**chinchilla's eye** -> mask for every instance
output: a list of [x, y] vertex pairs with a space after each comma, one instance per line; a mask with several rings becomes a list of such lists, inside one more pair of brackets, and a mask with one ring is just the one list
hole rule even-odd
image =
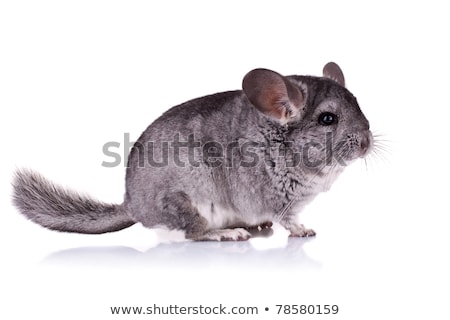
[[336, 124], [338, 121], [338, 116], [330, 112], [324, 112], [320, 114], [318, 120], [320, 125], [328, 126], [334, 124]]

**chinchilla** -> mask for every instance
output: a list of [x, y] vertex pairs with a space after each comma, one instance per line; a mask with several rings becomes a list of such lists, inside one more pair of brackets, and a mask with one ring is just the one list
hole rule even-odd
[[126, 189], [123, 204], [106, 204], [56, 185], [31, 170], [18, 170], [13, 181], [13, 204], [29, 219], [47, 228], [60, 231], [93, 234], [117, 231], [139, 222], [146, 227], [185, 231], [186, 240], [246, 240], [251, 236], [249, 229], [256, 226], [270, 227], [273, 221], [281, 224], [295, 237], [314, 236], [315, 232], [299, 223], [298, 214], [318, 193], [328, 190], [332, 183], [348, 164], [369, 154], [373, 146], [373, 138], [368, 121], [361, 111], [356, 99], [345, 87], [344, 75], [337, 64], [330, 62], [323, 68], [323, 77], [305, 76], [284, 76], [267, 69], [254, 69], [244, 76], [241, 90], [218, 93], [189, 101], [170, 109], [157, 119], [144, 131], [131, 150], [126, 171]]

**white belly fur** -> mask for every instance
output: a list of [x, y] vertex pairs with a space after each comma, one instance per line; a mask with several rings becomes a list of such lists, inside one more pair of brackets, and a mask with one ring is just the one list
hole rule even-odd
[[201, 216], [202, 216], [208, 221], [208, 225], [210, 229], [219, 229], [226, 228], [232, 226], [239, 226], [243, 227], [245, 224], [242, 219], [233, 210], [227, 209], [217, 205], [212, 206], [211, 203], [198, 203], [195, 205]]
[[245, 216], [237, 213], [234, 211], [215, 204], [212, 208], [211, 203], [199, 203], [194, 204], [201, 215], [208, 221], [208, 225], [209, 229], [220, 229], [234, 227], [241, 227], [256, 226], [260, 224], [268, 221], [272, 221], [273, 217], [273, 214], [267, 213], [252, 214], [247, 212]]

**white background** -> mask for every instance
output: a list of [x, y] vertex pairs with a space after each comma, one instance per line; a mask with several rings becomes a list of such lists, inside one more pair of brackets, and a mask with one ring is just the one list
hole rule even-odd
[[[275, 304], [338, 304], [341, 312], [329, 319], [448, 319], [449, 276], [448, 189], [449, 82], [450, 64], [448, 9], [444, 1], [351, 2], [341, 1], [229, 1], [220, 3], [209, 1], [1, 1], [0, 20], [1, 193], [1, 301], [0, 314], [3, 319], [111, 319], [110, 306], [199, 305], [258, 306], [261, 314], [253, 318], [294, 319], [300, 316], [277, 315]], [[242, 76], [255, 67], [270, 68], [284, 74], [320, 74], [325, 62], [338, 61], [346, 76], [348, 87], [356, 96], [375, 133], [382, 134], [390, 150], [382, 157], [351, 165], [327, 194], [320, 195], [304, 212], [304, 223], [318, 231], [316, 239], [286, 242], [283, 231], [276, 232], [275, 240], [233, 244], [160, 243], [161, 236], [138, 225], [115, 234], [96, 236], [61, 234], [38, 227], [19, 215], [10, 202], [10, 181], [15, 167], [31, 167], [53, 180], [108, 202], [121, 202], [124, 191], [124, 167], [102, 168], [102, 145], [109, 141], [122, 142], [127, 131], [133, 140], [166, 109], [189, 99], [216, 92], [240, 88]]]

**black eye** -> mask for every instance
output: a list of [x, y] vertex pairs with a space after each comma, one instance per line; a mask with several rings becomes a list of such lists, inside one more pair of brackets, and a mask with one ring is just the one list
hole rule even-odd
[[329, 112], [324, 112], [320, 114], [318, 120], [320, 125], [328, 126], [337, 123], [338, 119], [337, 115], [334, 114]]

